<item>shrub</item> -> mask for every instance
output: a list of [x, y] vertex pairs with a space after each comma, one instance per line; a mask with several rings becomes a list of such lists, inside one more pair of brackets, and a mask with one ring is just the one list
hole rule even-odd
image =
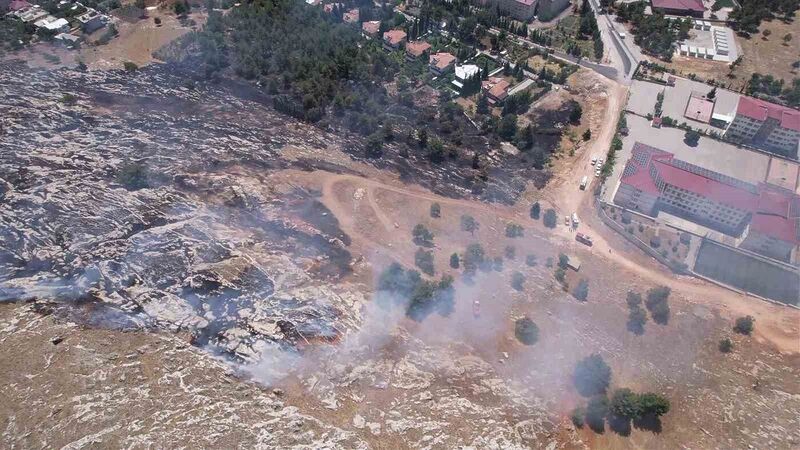
[[648, 290], [645, 304], [655, 322], [662, 325], [666, 325], [668, 322], [670, 313], [670, 309], [668, 303], [668, 298], [671, 292], [670, 288], [663, 286]]
[[512, 275], [511, 281], [511, 285], [515, 290], [520, 291], [524, 290], [525, 277], [520, 271], [515, 271]]
[[149, 173], [145, 165], [141, 163], [127, 163], [122, 165], [116, 177], [118, 183], [119, 183], [128, 190], [132, 191], [149, 187], [148, 179], [149, 177]]
[[736, 319], [734, 329], [738, 333], [745, 335], [750, 335], [754, 328], [754, 324], [755, 320], [752, 316], [748, 316], [740, 317]]
[[539, 220], [540, 212], [541, 208], [539, 202], [535, 202], [531, 207], [530, 212], [530, 217], [535, 220]]
[[513, 260], [515, 259], [516, 251], [515, 252], [515, 247], [511, 246], [506, 246], [504, 250], [504, 254], [506, 259]]
[[732, 351], [733, 349], [733, 343], [730, 338], [725, 338], [721, 340], [720, 339], [718, 346], [720, 352], [724, 353], [728, 353]]
[[638, 231], [641, 233], [645, 232], [644, 231], [644, 226], [641, 224], [639, 224], [638, 227]]
[[679, 239], [680, 242], [685, 245], [690, 245], [691, 237], [692, 236], [688, 233], [681, 233]]
[[669, 412], [671, 406], [669, 401], [662, 396], [654, 393], [646, 393], [640, 394], [638, 400], [641, 413], [642, 416], [647, 416], [649, 415], [658, 417]]
[[158, 17], [154, 17], [154, 23], [157, 25], [161, 25], [162, 22], [160, 18]]
[[630, 419], [635, 419], [640, 417], [642, 413], [642, 409], [640, 404], [638, 395], [628, 388], [622, 388], [614, 391], [610, 403], [610, 409], [612, 413], [619, 417]]
[[538, 340], [539, 330], [536, 324], [532, 320], [527, 317], [524, 317], [517, 320], [515, 324], [515, 336], [520, 342], [526, 345], [534, 345]]
[[588, 397], [596, 395], [604, 395], [611, 381], [611, 369], [599, 354], [593, 354], [578, 362], [575, 369], [573, 379], [575, 385], [579, 393], [584, 396]]
[[61, 102], [68, 105], [72, 105], [76, 103], [77, 101], [77, 96], [74, 95], [70, 93], [64, 93], [61, 98]]
[[659, 236], [653, 236], [652, 238], [651, 236], [650, 243], [651, 247], [655, 248], [659, 248], [661, 244], [661, 240]]
[[580, 301], [586, 301], [588, 297], [588, 281], [585, 279], [580, 279], [573, 292], [573, 296]]
[[499, 256], [498, 256], [493, 259], [493, 269], [496, 271], [501, 272], [503, 269], [503, 258]]
[[481, 245], [476, 243], [477, 244], [470, 244], [467, 248], [464, 255], [463, 260], [463, 264], [466, 271], [469, 272], [474, 273], [477, 269], [484, 261], [485, 257], [485, 253]]
[[522, 237], [524, 233], [524, 230], [522, 226], [514, 223], [509, 223], [506, 227], [505, 233], [506, 237], [513, 238]]
[[558, 267], [555, 271], [554, 276], [556, 280], [563, 283], [565, 279], [566, 274], [564, 269], [560, 267]]
[[468, 215], [462, 215], [460, 219], [460, 223], [462, 231], [466, 231], [472, 233], [479, 229], [479, 224], [472, 216]]
[[457, 253], [453, 253], [450, 257], [450, 267], [454, 269], [458, 269], [460, 265], [459, 257]]
[[531, 254], [530, 254], [526, 256], [526, 265], [532, 267], [536, 266], [537, 264], [537, 259], [535, 255]]
[[557, 215], [555, 209], [547, 209], [544, 214], [543, 221], [544, 225], [549, 228], [555, 228], [557, 224]]
[[563, 253], [558, 254], [558, 267], [563, 269], [567, 269], [569, 261], [569, 257]]
[[546, 262], [545, 264], [547, 268], [552, 268], [554, 263], [553, 262], [553, 258], [551, 257], [547, 257]]
[[630, 224], [632, 219], [632, 216], [630, 212], [626, 211], [624, 211], [621, 215], [621, 220], [623, 224]]
[[430, 216], [433, 218], [440, 218], [441, 216], [441, 208], [439, 204], [437, 203], [433, 203], [430, 208]]
[[413, 242], [418, 245], [427, 247], [431, 247], [433, 243], [434, 234], [426, 228], [423, 224], [417, 224], [412, 231]]
[[586, 409], [585, 420], [586, 424], [593, 430], [596, 432], [603, 432], [605, 425], [605, 419], [608, 413], [608, 401], [605, 395], [599, 395], [590, 399]]
[[427, 251], [419, 247], [415, 254], [415, 265], [421, 269], [423, 273], [430, 275], [434, 275], [434, 268], [433, 251]]

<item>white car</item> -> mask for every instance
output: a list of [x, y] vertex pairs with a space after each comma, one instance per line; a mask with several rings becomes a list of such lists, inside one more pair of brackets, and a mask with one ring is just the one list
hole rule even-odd
[[595, 172], [595, 177], [599, 177], [601, 173], [601, 172], [602, 171], [598, 170], [596, 171]]
[[591, 165], [594, 166], [597, 162], [598, 158], [595, 156], [594, 155], [591, 159]]

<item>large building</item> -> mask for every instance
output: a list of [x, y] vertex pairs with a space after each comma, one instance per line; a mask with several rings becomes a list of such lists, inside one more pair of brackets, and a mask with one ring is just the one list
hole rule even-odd
[[500, 12], [509, 15], [515, 19], [525, 22], [531, 21], [536, 12], [537, 0], [479, 0], [479, 3], [485, 6], [494, 6], [498, 8]]
[[653, 12], [660, 12], [666, 15], [689, 16], [702, 18], [704, 14], [705, 8], [702, 0], [651, 0], [651, 4]]
[[725, 137], [733, 141], [745, 143], [764, 148], [793, 158], [797, 158], [798, 144], [800, 140], [800, 111], [750, 97], [741, 96], [738, 103], [734, 118], [725, 131]]
[[755, 185], [676, 159], [671, 153], [636, 142], [632, 150], [632, 156], [626, 164], [614, 200], [615, 204], [653, 216], [662, 211], [678, 216], [741, 239], [741, 247], [787, 262], [800, 241], [800, 197], [790, 191], [763, 183]]
[[554, 18], [571, 5], [571, 0], [539, 0], [537, 11], [538, 20], [543, 21], [548, 21]]

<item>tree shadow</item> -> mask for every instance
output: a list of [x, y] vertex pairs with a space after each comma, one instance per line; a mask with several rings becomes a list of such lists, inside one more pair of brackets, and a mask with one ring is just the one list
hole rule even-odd
[[604, 434], [605, 428], [605, 420], [588, 417], [586, 417], [585, 422], [588, 427], [593, 431], [598, 434]]
[[609, 428], [614, 432], [622, 436], [626, 437], [630, 435], [632, 430], [631, 425], [631, 419], [623, 417], [614, 415], [609, 415], [608, 420]]
[[662, 425], [660, 417], [650, 414], [651, 415], [646, 415], [633, 421], [633, 424], [635, 428], [642, 430], [650, 431], [657, 434], [660, 434], [662, 430]]

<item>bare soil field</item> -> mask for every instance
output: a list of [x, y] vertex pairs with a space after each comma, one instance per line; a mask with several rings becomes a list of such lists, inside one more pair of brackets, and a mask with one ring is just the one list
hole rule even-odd
[[[686, 76], [695, 74], [702, 79], [709, 80], [716, 80], [736, 91], [742, 91], [753, 73], [759, 73], [763, 75], [772, 75], [777, 79], [784, 79], [787, 83], [800, 76], [797, 68], [791, 66], [800, 60], [800, 53], [798, 43], [800, 36], [800, 13], [797, 13], [793, 22], [787, 23], [777, 20], [762, 23], [758, 33], [748, 38], [735, 35], [737, 45], [741, 48], [742, 60], [731, 72], [728, 63], [704, 60], [688, 57], [674, 56], [671, 63], [658, 62], [678, 71], [679, 75]], [[787, 34], [792, 34], [792, 40], [785, 44], [783, 37]], [[770, 31], [769, 37], [764, 38], [761, 33], [766, 30]]]

